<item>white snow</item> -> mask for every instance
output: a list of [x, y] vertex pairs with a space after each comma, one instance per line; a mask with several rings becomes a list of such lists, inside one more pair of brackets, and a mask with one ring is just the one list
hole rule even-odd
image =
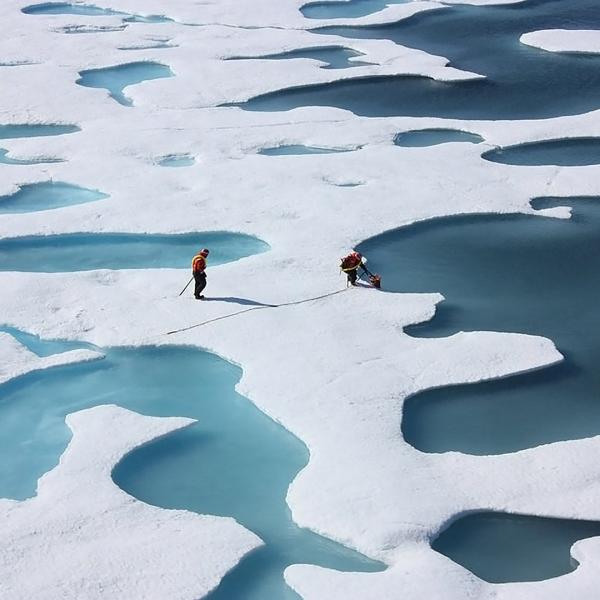
[[600, 53], [600, 31], [596, 30], [578, 30], [550, 29], [529, 32], [522, 35], [520, 39], [522, 43], [533, 47], [552, 52], [587, 53]]
[[[514, 167], [481, 160], [480, 153], [490, 147], [551, 138], [600, 135], [600, 113], [528, 122], [470, 122], [424, 118], [365, 119], [339, 109], [313, 107], [272, 114], [216, 106], [280, 88], [376, 74], [420, 74], [441, 80], [473, 77], [445, 66], [447, 59], [381, 42], [322, 36], [306, 31], [317, 23], [301, 17], [297, 0], [204, 3], [119, 0], [95, 3], [128, 12], [169, 15], [180, 23], [129, 25], [122, 31], [64, 35], [55, 29], [69, 25], [120, 26], [120, 18], [22, 15], [23, 0], [3, 1], [0, 16], [8, 34], [0, 39], [0, 62], [32, 61], [38, 64], [1, 69], [0, 123], [54, 122], [79, 124], [83, 131], [67, 136], [0, 141], [15, 156], [45, 155], [65, 157], [65, 163], [13, 167], [0, 164], [0, 195], [19, 185], [54, 178], [109, 193], [105, 201], [34, 213], [0, 216], [0, 237], [85, 231], [156, 232], [226, 230], [255, 234], [271, 244], [272, 251], [209, 270], [208, 296], [276, 303], [307, 299], [345, 288], [337, 269], [339, 257], [362, 239], [418, 220], [458, 213], [533, 212], [528, 202], [535, 196], [600, 195], [599, 167]], [[238, 390], [309, 445], [312, 459], [290, 489], [289, 501], [295, 520], [386, 562], [390, 569], [378, 574], [339, 573], [310, 566], [291, 566], [285, 577], [306, 599], [463, 598], [597, 598], [600, 549], [597, 538], [577, 543], [572, 552], [583, 564], [572, 574], [542, 583], [487, 585], [429, 547], [429, 541], [451, 518], [480, 508], [600, 520], [600, 442], [599, 438], [553, 444], [497, 457], [422, 454], [403, 441], [400, 429], [402, 403], [408, 396], [428, 387], [500, 377], [560, 360], [550, 340], [508, 333], [461, 333], [445, 339], [413, 339], [401, 327], [432, 317], [439, 294], [389, 294], [357, 288], [297, 306], [256, 310], [167, 337], [164, 333], [248, 308], [233, 302], [198, 303], [177, 295], [189, 276], [185, 270], [165, 269], [54, 274], [0, 273], [0, 313], [5, 323], [50, 337], [85, 340], [99, 345], [188, 343], [203, 347], [241, 365], [245, 373]], [[131, 448], [188, 423], [181, 419], [150, 419], [113, 407], [84, 411], [68, 418], [75, 436], [59, 466], [40, 481], [39, 496], [22, 503], [4, 502], [0, 579], [14, 598], [44, 594], [49, 598], [196, 598], [207, 592], [258, 540], [231, 521], [151, 508], [119, 491], [110, 480], [110, 467]], [[100, 90], [75, 86], [79, 70], [150, 59], [171, 66], [176, 76], [127, 88], [135, 107], [122, 107]], [[252, 56], [335, 43], [364, 53], [375, 65], [337, 71], [320, 69], [317, 60], [295, 60], [293, 69], [284, 61], [223, 61], [231, 56]], [[425, 148], [398, 148], [391, 142], [397, 132], [441, 126], [469, 130], [486, 138], [482, 145], [446, 144]], [[363, 149], [352, 152], [314, 156], [261, 156], [257, 149], [284, 144]], [[41, 365], [1, 336], [5, 377]], [[440, 6], [414, 2], [355, 22], [394, 20], [410, 11]], [[198, 162], [187, 169], [164, 169], [155, 164], [157, 156], [191, 154]], [[145, 44], [158, 35], [176, 47], [122, 52], [119, 47]], [[351, 179], [365, 184], [345, 189], [331, 184]]]

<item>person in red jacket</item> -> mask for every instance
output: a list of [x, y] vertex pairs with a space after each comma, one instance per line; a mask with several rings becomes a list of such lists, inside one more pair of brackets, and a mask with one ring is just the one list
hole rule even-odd
[[342, 259], [341, 259], [340, 269], [347, 274], [347, 280], [349, 285], [355, 286], [358, 275], [358, 268], [363, 266], [363, 256], [358, 252], [354, 251]]
[[206, 270], [207, 266], [207, 258], [209, 254], [209, 249], [204, 248], [193, 257], [192, 262], [192, 270], [195, 283], [194, 295], [196, 299], [200, 300], [204, 299], [204, 295], [202, 293], [207, 284]]

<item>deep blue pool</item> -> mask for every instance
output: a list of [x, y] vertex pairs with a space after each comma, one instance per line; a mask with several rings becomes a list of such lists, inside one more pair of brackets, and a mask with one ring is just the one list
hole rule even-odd
[[520, 581], [539, 581], [566, 574], [575, 570], [578, 564], [570, 555], [570, 548], [576, 541], [600, 535], [600, 522], [535, 517], [502, 513], [482, 512], [470, 514], [455, 521], [432, 544], [433, 548], [468, 569], [482, 579], [492, 583], [502, 583]]
[[487, 80], [447, 83], [416, 76], [380, 77], [358, 79], [286, 90], [257, 97], [240, 106], [252, 110], [286, 110], [302, 106], [331, 106], [348, 109], [359, 115], [372, 116], [432, 116], [467, 119], [536, 119], [569, 114], [577, 114], [600, 108], [600, 56], [552, 53], [525, 46], [518, 41], [521, 33], [546, 28], [591, 29], [600, 28], [600, 4], [595, 0], [531, 0], [513, 5], [480, 7], [467, 5], [450, 7], [425, 13], [391, 25], [368, 27], [342, 27], [318, 29], [321, 33], [341, 35], [352, 38], [389, 39], [397, 43], [447, 57], [452, 66], [485, 75]]
[[308, 2], [300, 9], [303, 15], [308, 18], [317, 19], [353, 18], [365, 16], [383, 10], [386, 6], [394, 4], [404, 4], [412, 0], [357, 0], [341, 1], [329, 0], [325, 1]]
[[494, 162], [513, 165], [531, 166], [542, 165], [573, 166], [579, 166], [600, 164], [600, 138], [588, 137], [576, 138], [556, 139], [523, 144], [494, 149], [482, 154], [482, 158]]
[[600, 337], [591, 334], [600, 327], [600, 314], [596, 306], [600, 288], [600, 200], [582, 199], [538, 199], [536, 206], [573, 205], [575, 214], [571, 220], [525, 215], [504, 215], [460, 216], [430, 221], [384, 234], [366, 241], [358, 247], [368, 257], [371, 270], [382, 272], [384, 289], [399, 292], [442, 292], [446, 298], [432, 321], [406, 329], [411, 335], [431, 337], [446, 336], [458, 331], [488, 330], [525, 333], [546, 336], [553, 340], [565, 357], [564, 363], [535, 372], [495, 381], [428, 390], [409, 398], [405, 403], [402, 428], [405, 439], [419, 449], [429, 452], [459, 451], [476, 454], [499, 454], [556, 441], [588, 437], [600, 434]]
[[439, 128], [429, 128], [431, 129], [414, 130], [403, 132], [397, 135], [394, 139], [395, 145], [405, 147], [423, 147], [453, 142], [457, 142], [480, 143], [484, 141], [481, 136], [468, 132], [458, 130]]

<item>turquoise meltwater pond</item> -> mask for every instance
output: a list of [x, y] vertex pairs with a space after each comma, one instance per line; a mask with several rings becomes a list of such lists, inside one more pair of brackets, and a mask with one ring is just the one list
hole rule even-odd
[[266, 251], [270, 248], [264, 241], [248, 235], [225, 232], [206, 232], [182, 234], [118, 234], [114, 233], [80, 234], [66, 234], [0, 239], [0, 271], [61, 272], [107, 269], [176, 268], [189, 268], [191, 259], [203, 246], [211, 249], [210, 264], [215, 265], [226, 263], [248, 256]]
[[[56, 464], [71, 435], [63, 420], [66, 414], [100, 404], [114, 403], [143, 414], [159, 416], [185, 416], [197, 419], [197, 423], [140, 448], [123, 459], [113, 472], [114, 481], [127, 492], [144, 501], [161, 507], [186, 509], [204, 514], [231, 516], [263, 539], [265, 546], [252, 553], [228, 574], [211, 598], [233, 600], [296, 599], [297, 595], [284, 583], [283, 570], [292, 563], [310, 563], [341, 570], [378, 571], [386, 566], [294, 524], [286, 500], [287, 489], [292, 480], [308, 461], [308, 451], [302, 442], [259, 410], [246, 398], [234, 392], [242, 370], [213, 355], [190, 347], [143, 347], [139, 348], [108, 348], [104, 359], [31, 373], [0, 386], [0, 449], [5, 457], [0, 466], [0, 495], [20, 499], [33, 495], [37, 478]], [[9, 328], [4, 328], [40, 355], [72, 349], [78, 344], [45, 341]]]

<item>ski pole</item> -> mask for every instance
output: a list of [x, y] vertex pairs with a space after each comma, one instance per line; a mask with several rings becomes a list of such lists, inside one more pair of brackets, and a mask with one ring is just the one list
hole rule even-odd
[[361, 264], [362, 265], [360, 265], [362, 269], [367, 275], [367, 276], [371, 276], [373, 275], [365, 266]]
[[188, 287], [194, 278], [193, 274], [192, 276], [186, 285], [180, 293], [179, 296], [181, 296], [185, 291]]

